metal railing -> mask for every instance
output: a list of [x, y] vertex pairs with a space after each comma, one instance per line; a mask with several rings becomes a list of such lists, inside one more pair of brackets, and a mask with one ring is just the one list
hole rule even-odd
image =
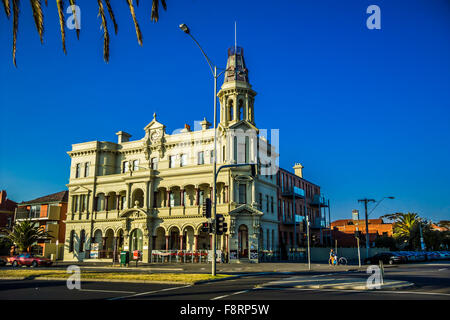
[[185, 250], [152, 250], [151, 255], [150, 262], [153, 263], [208, 263], [208, 258], [209, 250], [199, 250], [195, 251]]

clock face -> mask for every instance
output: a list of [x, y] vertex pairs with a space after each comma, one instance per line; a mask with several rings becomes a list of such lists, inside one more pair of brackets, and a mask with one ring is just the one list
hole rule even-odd
[[153, 141], [157, 140], [160, 136], [160, 132], [157, 130], [156, 130], [152, 132], [151, 135], [151, 140]]

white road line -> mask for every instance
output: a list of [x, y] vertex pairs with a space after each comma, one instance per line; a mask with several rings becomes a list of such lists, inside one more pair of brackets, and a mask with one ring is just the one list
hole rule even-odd
[[438, 271], [443, 271], [448, 269], [446, 268], [441, 268], [443, 269], [438, 269]]
[[216, 300], [224, 298], [235, 295], [245, 293], [251, 291], [249, 290], [242, 290], [244, 291], [235, 292], [231, 294], [227, 295], [225, 295], [213, 298], [210, 300]]
[[401, 294], [406, 294], [427, 295], [437, 295], [450, 296], [450, 294], [446, 293], [425, 292], [413, 291], [401, 291], [371, 290], [363, 290], [341, 289], [323, 289], [301, 288], [278, 288], [260, 287], [262, 288], [258, 288], [258, 290], [280, 290], [303, 291], [326, 291], [345, 292], [349, 292], [372, 293], [378, 293]]
[[144, 295], [147, 295], [155, 293], [167, 291], [180, 289], [190, 287], [193, 285], [185, 285], [187, 286], [175, 287], [167, 288], [159, 290], [157, 290], [146, 292], [139, 293], [126, 296], [117, 297], [108, 299], [109, 300], [118, 300], [128, 298], [136, 297]]
[[81, 291], [96, 292], [115, 293], [132, 294], [134, 294], [137, 292], [126, 291], [122, 291], [106, 290], [89, 289], [81, 289], [77, 291]]

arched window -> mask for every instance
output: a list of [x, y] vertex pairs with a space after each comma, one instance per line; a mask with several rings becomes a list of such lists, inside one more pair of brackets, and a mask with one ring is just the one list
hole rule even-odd
[[74, 244], [75, 232], [73, 229], [70, 234], [69, 245], [69, 252], [73, 252], [74, 248]]
[[86, 237], [85, 234], [85, 230], [82, 230], [80, 233], [80, 239], [79, 248], [79, 252], [84, 252], [85, 238]]
[[239, 120], [243, 120], [241, 119], [245, 118], [244, 115], [243, 100], [239, 100], [239, 107], [238, 111], [239, 110], [238, 114]]
[[233, 100], [230, 99], [228, 102], [228, 106], [229, 120], [232, 121], [233, 119]]

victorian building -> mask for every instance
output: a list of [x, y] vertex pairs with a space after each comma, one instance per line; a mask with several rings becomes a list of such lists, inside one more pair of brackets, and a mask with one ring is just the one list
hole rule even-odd
[[[92, 141], [73, 145], [68, 153], [71, 158], [69, 188], [69, 200], [66, 228], [64, 260], [115, 259], [121, 251], [141, 251], [143, 262], [151, 262], [153, 256], [173, 251], [183, 252], [184, 256], [212, 248], [211, 236], [202, 229], [202, 224], [208, 220], [202, 213], [202, 204], [207, 197], [213, 199], [214, 130], [206, 118], [193, 130], [188, 126], [178, 132], [170, 134], [166, 132], [166, 126], [153, 114], [153, 120], [144, 128], [143, 137], [132, 141], [130, 134], [123, 131], [117, 132], [117, 142]], [[226, 261], [233, 262], [251, 260], [256, 262], [261, 251], [274, 251], [278, 249], [278, 223], [276, 165], [278, 161], [275, 149], [260, 133], [255, 120], [255, 92], [250, 84], [242, 47], [233, 47], [228, 50], [227, 68], [221, 89], [218, 93], [220, 104], [220, 121], [217, 128], [217, 166], [245, 163], [257, 164], [256, 175], [249, 166], [227, 167], [220, 171], [217, 180], [217, 213], [224, 216], [229, 229], [222, 235], [217, 237], [217, 247]]]

